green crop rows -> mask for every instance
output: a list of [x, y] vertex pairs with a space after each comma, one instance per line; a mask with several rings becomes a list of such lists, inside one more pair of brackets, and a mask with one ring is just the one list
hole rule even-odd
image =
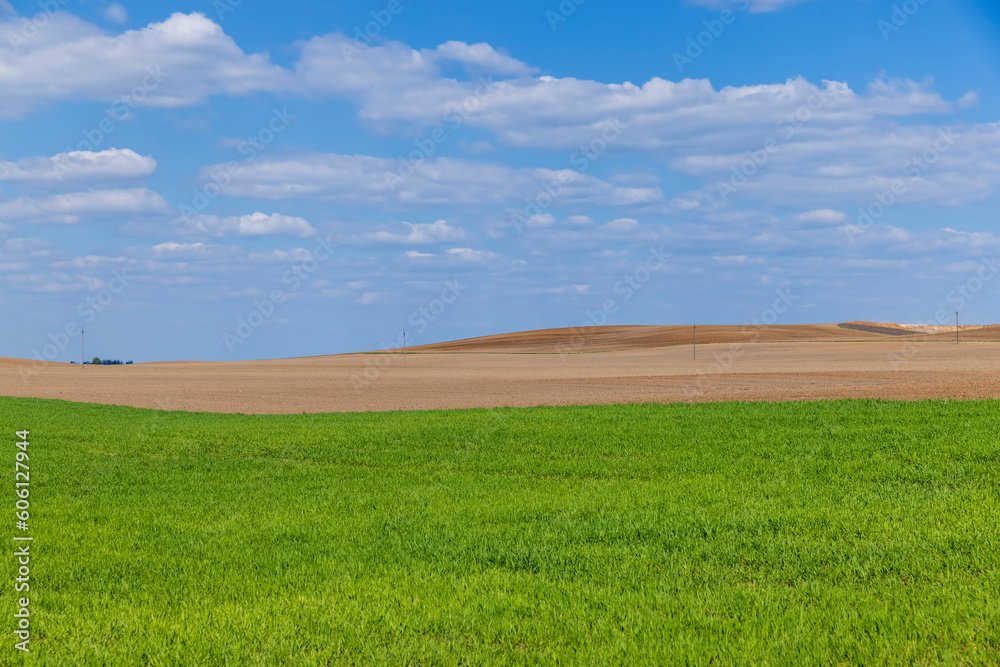
[[[92, 665], [565, 664], [998, 664], [1000, 655], [1000, 402], [843, 402], [828, 403], [649, 405], [326, 415], [256, 416], [171, 413], [40, 400], [0, 398], [8, 480], [14, 480], [15, 430], [31, 429], [32, 649], [28, 656], [14, 649], [15, 558], [4, 556], [0, 664]], [[15, 532], [13, 483], [8, 486], [8, 545]]]

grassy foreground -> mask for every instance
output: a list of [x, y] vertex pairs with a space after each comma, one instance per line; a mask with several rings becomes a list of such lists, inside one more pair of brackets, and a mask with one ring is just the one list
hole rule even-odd
[[[522, 663], [611, 664], [997, 664], [1000, 651], [1000, 402], [895, 403], [871, 401], [783, 404], [650, 405], [336, 415], [236, 416], [161, 412], [28, 399], [0, 398], [6, 478], [13, 479], [16, 430], [31, 429], [32, 653], [13, 650], [14, 557], [3, 557], [1, 664], [211, 665], [444, 664]], [[13, 536], [14, 496], [8, 483], [7, 539]]]

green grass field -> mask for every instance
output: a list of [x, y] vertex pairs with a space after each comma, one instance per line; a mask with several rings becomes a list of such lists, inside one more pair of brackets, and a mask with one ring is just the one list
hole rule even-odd
[[[571, 664], [998, 664], [1000, 648], [1000, 402], [839, 402], [783, 404], [644, 405], [368, 414], [253, 416], [171, 413], [40, 400], [0, 398], [7, 478], [14, 480], [15, 430], [31, 430], [32, 652], [26, 656], [13, 648], [15, 557], [4, 556], [2, 664], [91, 665], [249, 665], [566, 663]], [[8, 484], [8, 545], [14, 534], [14, 493]]]

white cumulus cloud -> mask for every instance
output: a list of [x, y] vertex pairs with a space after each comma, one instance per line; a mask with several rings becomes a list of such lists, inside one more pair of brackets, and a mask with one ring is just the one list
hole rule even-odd
[[[195, 104], [214, 94], [236, 95], [289, 88], [288, 72], [272, 63], [266, 54], [245, 54], [219, 25], [200, 14], [174, 14], [164, 21], [114, 36], [65, 12], [57, 12], [50, 16], [47, 26], [30, 40], [1, 40], [0, 48], [0, 119], [22, 117], [42, 107], [64, 100], [87, 99], [111, 103], [125, 96], [148, 105], [174, 107]], [[0, 34], [20, 34], [17, 22], [12, 20], [6, 23], [0, 21]], [[141, 95], [130, 95], [136, 88], [142, 88]]]
[[394, 233], [386, 231], [377, 232], [371, 235], [371, 239], [378, 242], [389, 243], [426, 244], [431, 243], [462, 240], [465, 236], [465, 231], [461, 228], [452, 226], [445, 220], [438, 220], [433, 223], [416, 223], [402, 222], [409, 229], [404, 233]]
[[[397, 160], [355, 155], [314, 154], [290, 159], [260, 159], [243, 167], [226, 189], [226, 195], [260, 199], [303, 199], [326, 200], [349, 205], [381, 205], [396, 209], [438, 205], [467, 206], [521, 204], [527, 198], [536, 198], [547, 191], [544, 184], [563, 183], [556, 205], [584, 203], [600, 205], [627, 205], [657, 202], [664, 198], [659, 188], [632, 188], [609, 183], [589, 174], [582, 174], [570, 169], [560, 170], [533, 168], [517, 169], [501, 164], [450, 158], [434, 158], [427, 161], [401, 182], [397, 181], [399, 166]], [[202, 178], [207, 182], [222, 166], [216, 165], [202, 170]]]
[[117, 190], [104, 190], [63, 194], [45, 198], [21, 198], [8, 201], [0, 201], [0, 219], [29, 221], [35, 223], [75, 224], [86, 221], [113, 217], [162, 215], [169, 211], [169, 207], [159, 194], [145, 188], [134, 188]]
[[796, 219], [801, 222], [836, 223], [843, 223], [847, 221], [847, 215], [841, 211], [829, 209], [818, 209], [816, 210], [808, 211], [798, 215]]
[[97, 152], [87, 151], [72, 151], [51, 156], [26, 158], [16, 162], [0, 162], [0, 180], [42, 188], [59, 188], [84, 185], [93, 186], [108, 186], [149, 176], [155, 171], [157, 164], [153, 157], [140, 155], [130, 149], [111, 149]]
[[249, 215], [224, 217], [200, 214], [178, 219], [175, 223], [179, 231], [189, 235], [217, 237], [282, 235], [308, 237], [316, 234], [316, 230], [304, 218], [278, 214], [268, 214], [257, 212]]

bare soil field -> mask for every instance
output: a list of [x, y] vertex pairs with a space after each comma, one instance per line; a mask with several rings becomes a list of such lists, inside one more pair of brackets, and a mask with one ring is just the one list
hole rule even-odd
[[84, 366], [0, 358], [0, 394], [174, 410], [257, 414], [335, 412], [643, 402], [770, 401], [852, 398], [918, 399], [937, 398], [1000, 398], [1000, 326], [962, 332], [963, 343], [955, 345], [953, 333], [889, 336], [848, 330], [834, 325], [771, 327], [698, 327], [698, 359], [692, 359], [691, 327], [602, 327], [583, 332], [571, 329], [516, 333], [425, 346], [408, 351], [406, 369], [399, 353], [370, 353], [246, 362], [169, 362], [114, 366]]
[[[559, 353], [620, 351], [693, 344], [694, 332], [691, 326], [603, 326], [554, 329], [509, 333], [421, 346], [410, 349], [420, 352], [456, 352]], [[808, 325], [740, 326], [706, 325], [697, 327], [697, 344], [710, 344], [742, 342], [842, 341], [847, 340], [884, 340], [885, 336], [849, 330], [834, 324]]]

